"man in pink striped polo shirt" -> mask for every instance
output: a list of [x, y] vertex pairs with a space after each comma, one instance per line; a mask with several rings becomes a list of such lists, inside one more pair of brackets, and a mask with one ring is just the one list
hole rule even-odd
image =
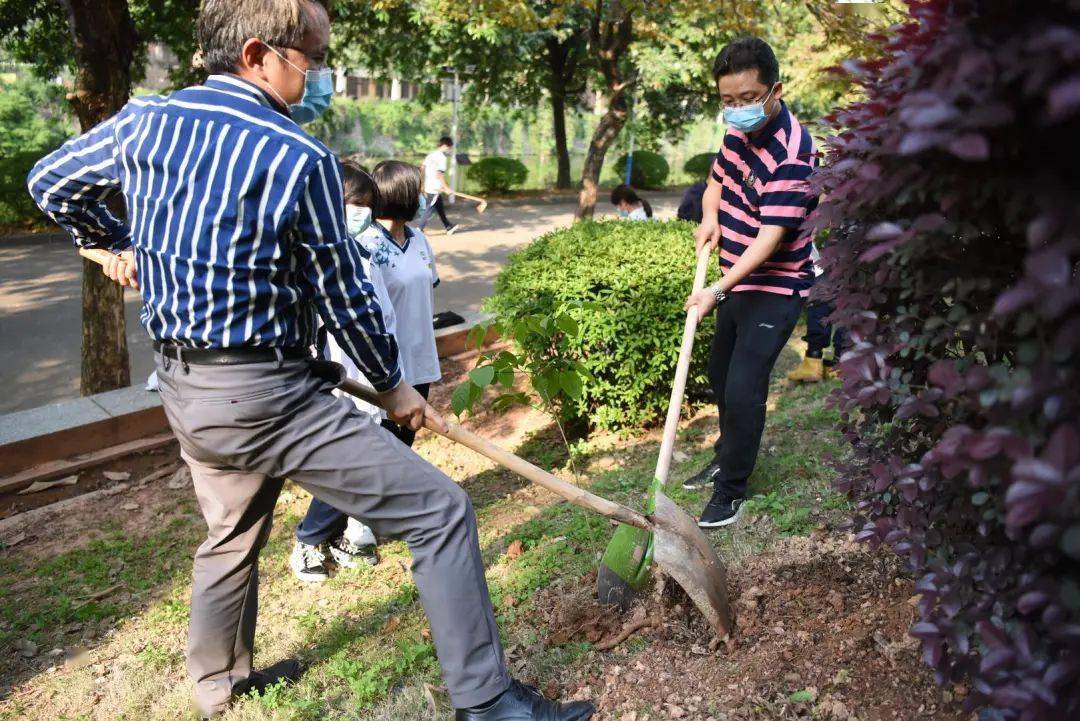
[[696, 232], [697, 249], [707, 244], [718, 248], [723, 276], [717, 284], [691, 295], [686, 307], [697, 306], [699, 320], [716, 308], [716, 330], [710, 356], [710, 380], [719, 408], [721, 434], [709, 465], [683, 484], [689, 489], [712, 485], [713, 494], [698, 523], [703, 527], [721, 527], [735, 522], [746, 494], [747, 481], [754, 467], [764, 426], [769, 377], [776, 360], [797, 322], [814, 279], [811, 256], [812, 238], [801, 230], [807, 216], [818, 203], [807, 182], [818, 161], [812, 138], [783, 103], [778, 61], [768, 43], [750, 36], [730, 43], [720, 53], [713, 68], [727, 129], [703, 197], [703, 219]]

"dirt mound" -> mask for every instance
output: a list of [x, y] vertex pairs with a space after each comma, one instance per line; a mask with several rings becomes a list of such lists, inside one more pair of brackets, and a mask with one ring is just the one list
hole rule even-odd
[[[914, 617], [912, 582], [902, 575], [898, 558], [886, 552], [872, 552], [843, 538], [786, 538], [773, 549], [729, 570], [737, 626], [735, 637], [725, 643], [712, 639], [704, 622], [685, 598], [666, 589], [625, 617], [591, 600], [594, 584], [585, 579], [570, 588], [551, 588], [538, 594], [533, 607], [538, 620], [554, 630], [547, 643], [558, 645], [574, 640], [591, 642], [596, 649], [614, 645], [610, 652], [598, 652], [590, 676], [564, 679], [560, 691], [580, 697], [590, 696], [599, 702], [601, 721], [639, 721], [670, 718], [721, 721], [770, 718], [878, 721], [886, 719], [967, 719], [955, 700], [964, 689], [943, 691], [935, 687], [908, 631]], [[628, 640], [621, 640], [627, 630], [636, 629]]]

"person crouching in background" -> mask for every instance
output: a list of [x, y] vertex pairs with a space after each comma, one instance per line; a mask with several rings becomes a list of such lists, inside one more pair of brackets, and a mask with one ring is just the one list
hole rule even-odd
[[621, 218], [629, 220], [639, 221], [648, 220], [653, 217], [653, 212], [649, 203], [638, 195], [632, 186], [621, 184], [613, 189], [611, 195], [611, 203], [615, 205]]

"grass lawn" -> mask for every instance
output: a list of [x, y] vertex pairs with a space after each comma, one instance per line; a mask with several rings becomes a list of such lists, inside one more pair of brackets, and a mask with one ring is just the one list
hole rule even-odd
[[[191, 556], [205, 529], [187, 488], [172, 495], [154, 491], [144, 497], [140, 524], [113, 509], [90, 509], [85, 536], [51, 540], [47, 554], [35, 552], [34, 543], [3, 550], [0, 560], [0, 693], [0, 719], [121, 719], [129, 721], [187, 718], [189, 686], [183, 664]], [[276, 509], [274, 534], [262, 556], [258, 664], [265, 665], [297, 654], [311, 665], [300, 683], [239, 701], [225, 719], [446, 719], [448, 704], [415, 589], [408, 572], [410, 557], [403, 543], [386, 543], [378, 567], [339, 572], [323, 586], [308, 586], [294, 580], [287, 566], [293, 530], [308, 502], [307, 493], [288, 485]], [[587, 583], [610, 536], [610, 522], [562, 502], [486, 462], [425, 434], [416, 449], [462, 482], [476, 502], [490, 587], [513, 673], [543, 686], [571, 677], [586, 677], [606, 662], [586, 641], [548, 643], [555, 629], [536, 624], [533, 603], [540, 589]], [[735, 564], [785, 535], [803, 535], [842, 516], [846, 501], [829, 490], [828, 456], [842, 453], [834, 412], [825, 405], [832, 384], [796, 388], [775, 380], [766, 433], [751, 487], [754, 496], [741, 528], [712, 534], [725, 559]], [[654, 468], [658, 433], [630, 438], [602, 435], [578, 445], [574, 457], [584, 483], [596, 492], [640, 508]], [[714, 414], [707, 409], [683, 425], [670, 495], [693, 513], [699, 511], [708, 493], [684, 491], [677, 483], [708, 461], [716, 431]], [[567, 455], [543, 419], [530, 418], [534, 431], [516, 443], [519, 453], [569, 479]], [[30, 659], [18, 654], [28, 641], [37, 648]], [[485, 433], [481, 418], [470, 422]]]

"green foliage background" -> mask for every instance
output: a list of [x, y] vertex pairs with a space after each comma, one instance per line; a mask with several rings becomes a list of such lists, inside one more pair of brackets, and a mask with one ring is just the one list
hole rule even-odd
[[[695, 263], [691, 224], [678, 221], [665, 222], [589, 221], [546, 234], [512, 256], [496, 282], [496, 291], [486, 306], [504, 322], [532, 314], [552, 315], [562, 304], [579, 302], [598, 303], [599, 309], [579, 317], [580, 333], [570, 338], [566, 353], [583, 364], [592, 378], [586, 378], [573, 415], [583, 418], [594, 428], [615, 429], [651, 425], [663, 419], [686, 316], [682, 306], [691, 289]], [[688, 405], [696, 406], [710, 398], [706, 368], [714, 324], [707, 318], [699, 327], [686, 395]]]
[[63, 90], [60, 86], [43, 84], [31, 79], [18, 80], [9, 78], [0, 82], [0, 223], [16, 223], [39, 216], [26, 190], [27, 174], [37, 160], [49, 152], [75, 130], [66, 109]]

